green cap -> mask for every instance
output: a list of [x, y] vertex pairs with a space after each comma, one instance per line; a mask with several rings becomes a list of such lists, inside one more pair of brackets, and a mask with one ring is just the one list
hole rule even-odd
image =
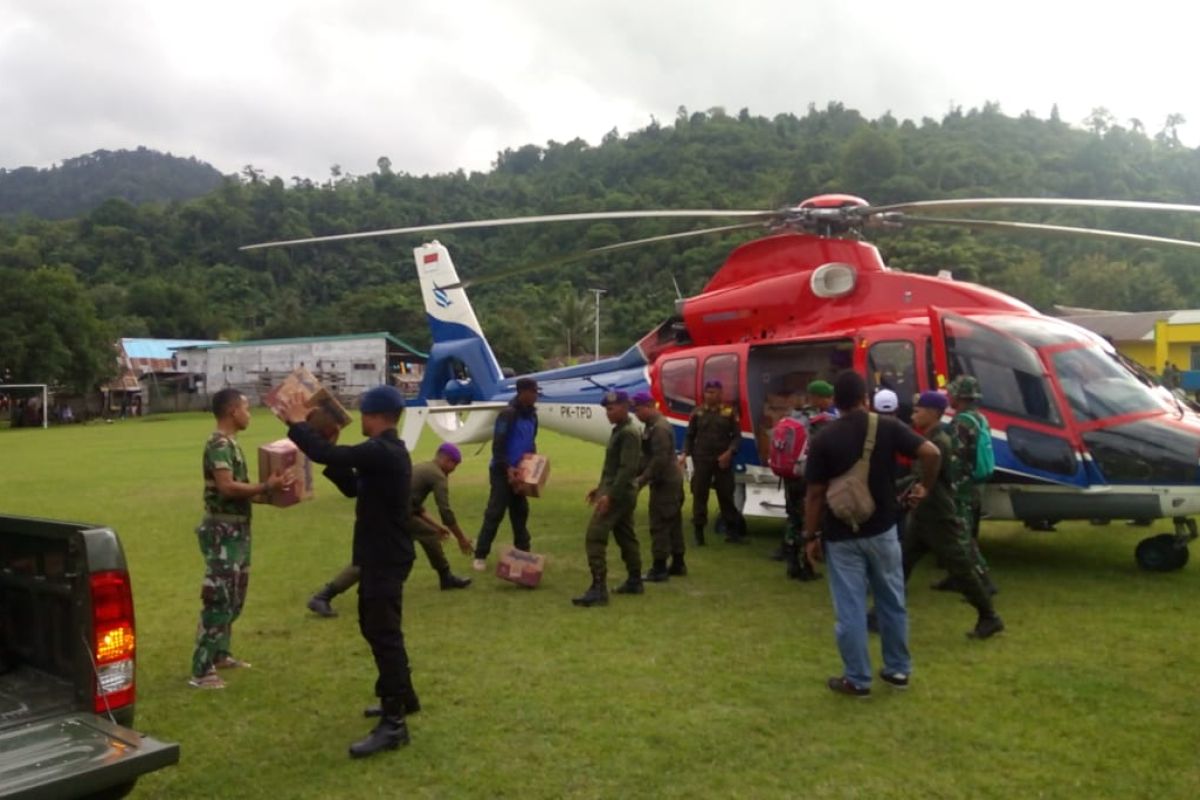
[[829, 382], [822, 380], [814, 380], [807, 385], [807, 394], [818, 397], [832, 397], [834, 393], [834, 388]]
[[960, 375], [951, 381], [947, 388], [947, 391], [950, 397], [979, 400], [982, 396], [978, 380], [975, 377], [967, 375]]

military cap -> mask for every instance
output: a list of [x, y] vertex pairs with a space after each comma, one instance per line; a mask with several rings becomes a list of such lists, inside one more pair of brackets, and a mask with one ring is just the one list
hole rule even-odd
[[822, 380], [814, 380], [807, 385], [807, 393], [812, 396], [821, 397], [832, 397], [834, 394], [834, 388], [829, 382]]
[[927, 408], [941, 412], [944, 412], [948, 404], [948, 398], [944, 394], [931, 390], [920, 393], [915, 404], [918, 407]]
[[956, 378], [948, 385], [947, 390], [950, 396], [958, 398], [971, 399], [980, 399], [982, 395], [977, 378], [969, 375], [961, 375]]
[[636, 393], [632, 396], [631, 401], [634, 406], [655, 405], [655, 401], [652, 395], [649, 392], [641, 391]]
[[437, 455], [444, 455], [451, 459], [454, 463], [461, 463], [462, 459], [462, 455], [460, 449], [452, 443], [445, 442], [440, 445], [436, 451]]
[[628, 393], [622, 390], [610, 390], [602, 397], [601, 405], [605, 407], [616, 404], [629, 404], [630, 400]]

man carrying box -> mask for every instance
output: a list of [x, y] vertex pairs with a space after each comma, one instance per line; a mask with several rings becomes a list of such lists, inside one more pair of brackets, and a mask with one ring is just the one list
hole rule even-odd
[[531, 539], [527, 525], [529, 506], [528, 497], [518, 490], [521, 476], [519, 466], [524, 455], [536, 452], [538, 421], [535, 405], [538, 398], [538, 385], [534, 378], [524, 377], [516, 380], [516, 394], [509, 406], [498, 414], [494, 428], [491, 462], [489, 466], [490, 495], [476, 544], [473, 570], [483, 572], [487, 567], [486, 561], [500, 524], [507, 511], [513, 529], [514, 545], [517, 549], [528, 552], [531, 547]]
[[[463, 589], [470, 585], [471, 579], [454, 576], [440, 541], [454, 534], [461, 552], [471, 554], [473, 546], [458, 524], [449, 503], [448, 477], [457, 468], [462, 458], [459, 448], [450, 443], [442, 443], [431, 461], [421, 463], [413, 466], [412, 489], [412, 516], [409, 521], [412, 538], [421, 545], [431, 565], [438, 574], [441, 590]], [[361, 576], [358, 566], [349, 565], [336, 575], [324, 588], [309, 599], [306, 607], [322, 617], [333, 617], [338, 615], [331, 605], [333, 598], [355, 585]], [[435, 522], [422, 507], [430, 492], [433, 494], [443, 525]]]
[[630, 400], [625, 391], [608, 391], [602, 401], [613, 430], [607, 447], [599, 486], [588, 493], [587, 502], [595, 507], [585, 538], [587, 556], [593, 582], [584, 594], [571, 600], [577, 606], [587, 607], [608, 604], [606, 549], [610, 531], [616, 540], [628, 573], [628, 579], [614, 590], [617, 594], [640, 594], [644, 592], [639, 546], [634, 529], [633, 518], [637, 495], [636, 481], [641, 453], [640, 437], [632, 425], [629, 412]]

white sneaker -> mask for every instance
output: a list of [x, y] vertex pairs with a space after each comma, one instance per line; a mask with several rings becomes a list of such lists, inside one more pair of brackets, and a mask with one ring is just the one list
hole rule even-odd
[[487, 567], [487, 563], [485, 559], [479, 559], [477, 558], [473, 560], [472, 566], [473, 570], [478, 572], [482, 572], [486, 571]]

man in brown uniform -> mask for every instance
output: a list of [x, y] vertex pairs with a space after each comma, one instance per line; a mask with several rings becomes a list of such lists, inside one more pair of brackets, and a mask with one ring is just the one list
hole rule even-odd
[[703, 546], [707, 515], [709, 488], [715, 488], [728, 543], [745, 543], [745, 522], [734, 501], [735, 482], [733, 472], [733, 460], [741, 440], [740, 421], [736, 406], [722, 403], [722, 383], [718, 380], [710, 380], [705, 385], [702, 404], [692, 412], [679, 462], [682, 467], [689, 455], [693, 462], [691, 489], [693, 497], [693, 521], [696, 545]]
[[[438, 574], [441, 590], [463, 589], [471, 584], [471, 579], [454, 576], [440, 542], [453, 534], [462, 553], [469, 554], [473, 553], [473, 545], [463, 532], [449, 504], [448, 479], [461, 461], [461, 451], [452, 443], [444, 443], [439, 448], [433, 460], [415, 465], [412, 472], [411, 493], [413, 512], [409, 522], [410, 536], [421, 545], [431, 565]], [[360, 580], [359, 566], [349, 565], [342, 570], [321, 590], [310, 598], [307, 605], [310, 610], [324, 618], [338, 615], [331, 605], [332, 598], [352, 587]], [[439, 526], [423, 508], [424, 502], [432, 492], [443, 524]]]
[[[642, 457], [636, 482], [638, 488], [649, 485], [649, 516], [653, 562], [651, 569], [644, 577], [645, 582], [666, 582], [670, 575], [682, 576], [688, 574], [684, 560], [685, 546], [682, 530], [683, 476], [675, 457], [675, 439], [671, 424], [657, 409], [653, 397], [647, 392], [638, 392], [631, 398], [636, 416], [643, 423], [642, 444]], [[669, 556], [672, 564], [666, 565]]]

